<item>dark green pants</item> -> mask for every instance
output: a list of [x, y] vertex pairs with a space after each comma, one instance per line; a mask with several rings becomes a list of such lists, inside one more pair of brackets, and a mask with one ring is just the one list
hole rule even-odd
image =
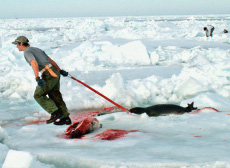
[[47, 70], [42, 75], [42, 79], [45, 80], [46, 83], [45, 88], [41, 88], [40, 86], [37, 86], [35, 91], [34, 96], [35, 100], [40, 104], [40, 106], [50, 114], [59, 109], [63, 112], [63, 117], [68, 117], [69, 115], [69, 113], [65, 103], [63, 100], [62, 95], [60, 91], [60, 73], [58, 69], [56, 67], [52, 66], [51, 69], [56, 73], [58, 77], [52, 77]]

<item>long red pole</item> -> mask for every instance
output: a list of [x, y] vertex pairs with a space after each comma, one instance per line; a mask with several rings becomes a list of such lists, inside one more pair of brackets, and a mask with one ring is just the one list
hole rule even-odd
[[72, 79], [80, 83], [88, 88], [99, 95], [107, 100], [113, 104], [118, 107], [122, 110], [127, 112], [128, 114], [129, 112], [127, 109], [120, 105], [116, 103], [104, 95], [99, 92], [88, 85], [81, 81], [70, 75], [69, 75]]

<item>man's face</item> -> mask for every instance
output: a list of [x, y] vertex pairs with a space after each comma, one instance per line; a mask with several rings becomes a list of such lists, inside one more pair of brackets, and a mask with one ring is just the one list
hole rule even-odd
[[17, 47], [19, 51], [24, 51], [22, 50], [23, 46], [22, 43], [18, 44], [20, 43], [17, 43]]

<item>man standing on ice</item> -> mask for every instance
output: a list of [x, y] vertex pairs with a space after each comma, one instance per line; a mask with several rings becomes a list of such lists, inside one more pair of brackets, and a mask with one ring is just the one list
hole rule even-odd
[[206, 37], [212, 36], [210, 37], [212, 37], [214, 29], [215, 28], [211, 25], [207, 25], [209, 26], [203, 28], [204, 32], [205, 30]]
[[[13, 44], [17, 45], [18, 50], [24, 52], [24, 56], [26, 60], [31, 66], [34, 72], [36, 81], [38, 85], [36, 88], [34, 95], [35, 100], [39, 103], [42, 108], [52, 115], [51, 116], [50, 119], [45, 122], [50, 123], [54, 122], [55, 125], [65, 125], [63, 124], [70, 125], [72, 120], [69, 118], [69, 113], [65, 103], [63, 100], [62, 95], [60, 91], [60, 74], [64, 76], [68, 76], [68, 72], [61, 70], [59, 66], [49, 57], [46, 54], [43, 50], [34, 47], [30, 47], [29, 41], [27, 37], [23, 36], [19, 36], [13, 43]], [[39, 70], [40, 71], [42, 79], [39, 76]], [[58, 120], [60, 121], [55, 121]]]

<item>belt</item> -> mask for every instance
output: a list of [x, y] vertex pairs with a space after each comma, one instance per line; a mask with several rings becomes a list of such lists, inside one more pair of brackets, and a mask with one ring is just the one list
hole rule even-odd
[[53, 72], [52, 68], [51, 70], [52, 65], [53, 64], [49, 64], [45, 65], [45, 69], [44, 67], [40, 72], [41, 74], [45, 72], [47, 69], [48, 71], [49, 72], [51, 76], [56, 77], [58, 76]]

